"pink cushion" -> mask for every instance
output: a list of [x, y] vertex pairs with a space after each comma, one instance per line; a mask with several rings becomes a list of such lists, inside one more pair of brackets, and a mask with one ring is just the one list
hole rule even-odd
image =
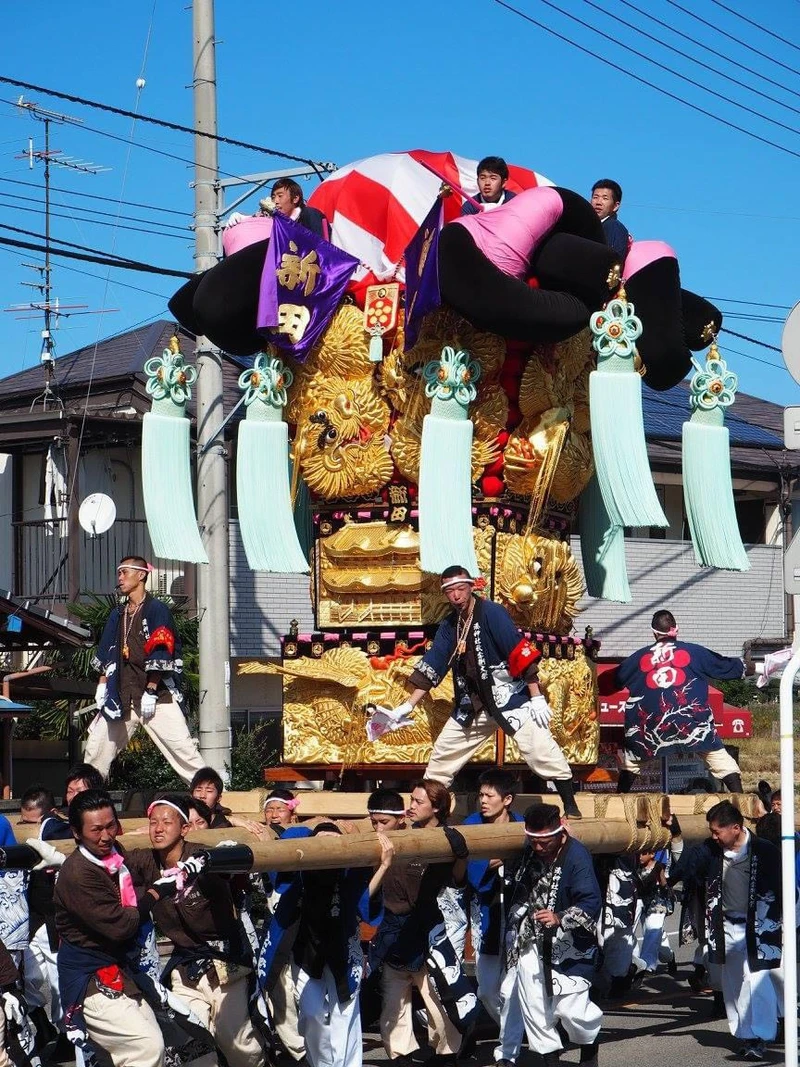
[[237, 224], [225, 230], [222, 237], [223, 249], [225, 256], [229, 256], [242, 249], [256, 242], [268, 239], [272, 234], [273, 220], [268, 216], [257, 216], [244, 219]]

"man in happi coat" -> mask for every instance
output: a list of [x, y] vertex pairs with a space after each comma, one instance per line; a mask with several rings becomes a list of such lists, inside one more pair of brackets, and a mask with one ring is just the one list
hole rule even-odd
[[751, 659], [722, 656], [702, 646], [678, 640], [678, 626], [671, 612], [663, 610], [655, 613], [652, 620], [654, 643], [635, 652], [620, 664], [616, 672], [617, 683], [630, 691], [625, 710], [625, 729], [618, 792], [629, 792], [644, 760], [690, 749], [702, 756], [710, 772], [732, 792], [742, 792], [740, 768], [724, 747], [716, 731], [708, 697], [709, 679], [734, 680], [756, 672]]
[[565, 1031], [570, 1041], [580, 1047], [580, 1063], [596, 1067], [602, 1011], [590, 998], [590, 987], [597, 959], [597, 924], [602, 908], [602, 898], [590, 855], [586, 847], [566, 832], [556, 805], [533, 804], [525, 813], [526, 847], [518, 863], [508, 915], [506, 939], [507, 969], [516, 971], [516, 986], [529, 1046], [542, 1056], [547, 1067], [555, 1067], [563, 1047], [560, 1029]]
[[[720, 965], [722, 991], [731, 1034], [742, 1042], [740, 1053], [745, 1059], [764, 1060], [766, 1043], [775, 1039], [778, 1019], [782, 1012], [771, 972], [777, 972], [781, 964], [782, 926], [781, 855], [772, 843], [757, 837], [745, 827], [742, 813], [728, 801], [721, 801], [706, 812], [711, 837], [703, 843], [685, 851], [671, 873], [670, 882], [684, 881], [705, 886], [705, 901], [702, 929], [690, 932], [707, 945], [709, 963]], [[681, 939], [686, 939], [687, 917], [681, 916]]]
[[101, 790], [86, 790], [70, 802], [69, 821], [77, 847], [62, 865], [55, 890], [55, 923], [60, 940], [57, 958], [59, 988], [67, 1037], [82, 1051], [88, 1063], [95, 1063], [94, 1049], [104, 1050], [114, 1067], [165, 1067], [166, 1047], [162, 1024], [169, 1026], [170, 1046], [175, 1052], [197, 1042], [205, 1049], [211, 1046], [210, 1038], [196, 1017], [161, 985], [152, 922], [152, 910], [158, 902], [176, 895], [199, 871], [185, 862], [157, 879], [138, 896], [123, 851], [116, 842], [120, 827], [111, 797]]
[[387, 713], [395, 719], [390, 728], [406, 724], [414, 707], [452, 671], [455, 695], [453, 712], [435, 742], [425, 776], [449, 786], [457, 773], [476, 751], [499, 728], [515, 738], [521, 754], [536, 775], [553, 781], [568, 816], [580, 819], [569, 764], [548, 728], [552, 713], [538, 686], [536, 662], [542, 654], [525, 638], [502, 605], [475, 596], [475, 581], [464, 567], [456, 565], [443, 570], [440, 587], [453, 609], [439, 626], [432, 645], [417, 664], [408, 682], [414, 688], [407, 702]]
[[146, 583], [152, 568], [142, 557], [129, 556], [122, 559], [117, 570], [117, 585], [126, 602], [112, 610], [101, 637], [92, 666], [101, 673], [96, 693], [97, 714], [89, 729], [84, 758], [106, 777], [114, 757], [125, 748], [140, 723], [164, 756], [181, 778], [188, 783], [204, 763], [199, 753], [197, 740], [191, 737], [181, 705], [183, 699], [177, 682], [182, 672], [181, 643], [170, 609], [147, 591]]

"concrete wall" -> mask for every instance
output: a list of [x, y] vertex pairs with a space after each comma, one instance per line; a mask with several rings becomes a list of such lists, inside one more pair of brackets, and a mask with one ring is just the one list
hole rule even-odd
[[[662, 607], [671, 610], [679, 622], [681, 638], [704, 644], [722, 654], [741, 655], [743, 641], [759, 637], [779, 637], [785, 628], [781, 546], [775, 545], [746, 546], [752, 570], [742, 573], [698, 568], [690, 542], [630, 538], [626, 543], [626, 555], [632, 598], [632, 604], [619, 604], [586, 598], [581, 603], [582, 610], [575, 622], [576, 633], [581, 634], [589, 624], [602, 642], [602, 655], [624, 656], [645, 644], [650, 637], [649, 625], [654, 612]], [[580, 546], [578, 538], [572, 538], [572, 552], [580, 564]]]

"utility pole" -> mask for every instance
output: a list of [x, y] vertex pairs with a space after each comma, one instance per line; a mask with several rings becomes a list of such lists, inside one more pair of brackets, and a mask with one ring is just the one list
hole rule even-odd
[[[196, 338], [197, 387], [196, 391], [198, 460], [197, 496], [198, 520], [210, 564], [197, 567], [197, 602], [199, 622], [199, 723], [200, 749], [205, 762], [223, 774], [230, 761], [229, 665], [230, 661], [229, 610], [229, 538], [227, 460], [221, 428], [223, 423], [223, 375], [221, 353], [204, 337]], [[194, 126], [198, 134], [217, 134], [214, 0], [192, 0]], [[196, 136], [194, 142], [195, 174], [195, 260], [198, 273], [217, 263], [217, 197], [218, 161], [217, 142], [210, 136]]]

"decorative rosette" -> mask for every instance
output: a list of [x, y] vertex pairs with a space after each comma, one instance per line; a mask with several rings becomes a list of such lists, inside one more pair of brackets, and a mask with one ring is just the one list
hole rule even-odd
[[593, 336], [593, 346], [599, 358], [614, 356], [626, 357], [635, 355], [635, 342], [642, 334], [642, 323], [634, 314], [634, 305], [619, 297], [611, 300], [603, 310], [592, 314], [589, 325]]
[[704, 367], [693, 358], [692, 363], [696, 369], [690, 381], [690, 406], [692, 411], [711, 411], [728, 408], [733, 404], [738, 386], [738, 376], [728, 369], [726, 361], [720, 356], [715, 343], [710, 350]]
[[173, 336], [169, 343], [169, 347], [164, 349], [161, 356], [153, 357], [144, 363], [144, 371], [148, 378], [145, 391], [157, 401], [168, 400], [178, 406], [184, 406], [192, 396], [191, 387], [197, 379], [197, 372], [195, 366], [187, 365], [179, 349], [177, 338]]
[[244, 405], [249, 406], [258, 399], [272, 408], [284, 408], [287, 403], [287, 390], [292, 384], [294, 378], [293, 374], [278, 357], [262, 353], [256, 357], [252, 369], [241, 374], [238, 380], [239, 388], [245, 391]]
[[480, 365], [469, 357], [469, 353], [462, 350], [456, 351], [451, 346], [444, 346], [439, 361], [432, 361], [425, 366], [423, 376], [426, 382], [425, 393], [428, 398], [444, 401], [455, 399], [459, 405], [466, 407], [475, 400], [477, 393], [475, 383], [479, 380], [481, 372]]

